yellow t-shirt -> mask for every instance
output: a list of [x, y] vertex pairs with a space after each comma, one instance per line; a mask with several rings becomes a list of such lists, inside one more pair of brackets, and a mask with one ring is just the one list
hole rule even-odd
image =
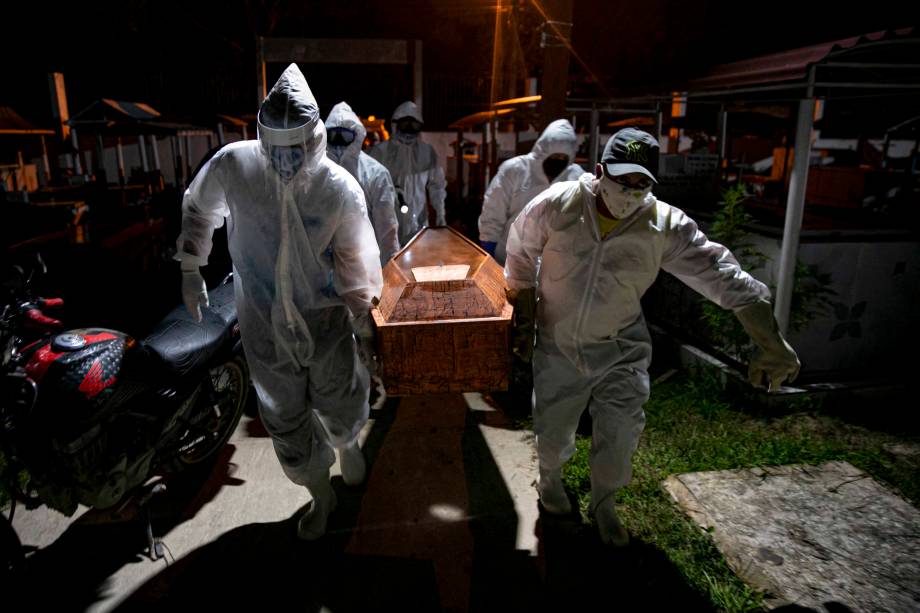
[[601, 238], [605, 238], [619, 225], [620, 221], [606, 216], [597, 211], [596, 211]]

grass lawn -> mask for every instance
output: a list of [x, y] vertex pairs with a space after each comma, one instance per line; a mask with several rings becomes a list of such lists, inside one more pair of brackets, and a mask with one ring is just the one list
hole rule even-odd
[[[707, 534], [682, 513], [661, 485], [670, 474], [796, 463], [813, 464], [842, 459], [860, 468], [920, 506], [920, 466], [916, 455], [911, 459], [900, 458], [887, 450], [893, 443], [916, 443], [918, 438], [894, 434], [881, 427], [854, 424], [852, 417], [833, 413], [833, 406], [820, 407], [806, 402], [782, 412], [767, 413], [742, 397], [729, 395], [712, 375], [704, 372], [695, 374], [679, 373], [653, 386], [650, 399], [646, 406], [647, 425], [634, 459], [633, 482], [617, 494], [618, 512], [632, 536], [661, 549], [692, 587], [707, 597], [715, 608], [722, 611], [755, 611], [763, 608], [763, 596], [745, 584], [731, 571]], [[591, 437], [578, 436], [576, 453], [564, 469], [565, 485], [578, 496], [584, 522], [592, 522], [587, 514], [590, 487], [588, 459]], [[876, 407], [866, 407], [863, 412], [875, 412]]]

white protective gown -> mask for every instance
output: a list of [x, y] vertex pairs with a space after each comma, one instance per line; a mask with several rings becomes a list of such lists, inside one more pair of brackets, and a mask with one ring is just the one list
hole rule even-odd
[[574, 160], [576, 151], [576, 134], [570, 123], [563, 118], [552, 122], [546, 127], [528, 154], [514, 157], [502, 163], [486, 192], [478, 224], [480, 242], [496, 242], [495, 259], [504, 265], [506, 254], [506, 242], [511, 225], [522, 209], [536, 196], [553, 184], [577, 179], [586, 172], [578, 164], [572, 163], [550, 183], [542, 167], [543, 161], [551, 155], [561, 153]]
[[429, 200], [436, 214], [436, 225], [446, 225], [445, 207], [446, 191], [446, 182], [443, 168], [439, 165], [435, 151], [430, 145], [421, 141], [421, 136], [411, 144], [406, 144], [397, 139], [398, 131], [394, 123], [400, 118], [411, 117], [422, 123], [422, 117], [416, 105], [410, 100], [398, 106], [392, 116], [394, 137], [375, 146], [368, 152], [372, 157], [384, 165], [390, 173], [398, 194], [402, 195], [404, 203], [408, 210], [404, 213], [400, 210], [401, 205], [397, 197], [396, 212], [399, 228], [399, 242], [402, 247], [421, 229], [428, 226], [429, 219], [426, 204]]
[[355, 132], [355, 140], [340, 152], [327, 145], [327, 155], [355, 177], [364, 192], [369, 215], [375, 232], [380, 253], [381, 264], [385, 265], [399, 249], [398, 226], [396, 215], [396, 193], [388, 170], [382, 165], [360, 149], [366, 136], [366, 130], [359, 118], [347, 103], [341, 102], [332, 107], [325, 124], [327, 129], [337, 127], [346, 128]]
[[[309, 476], [329, 469], [335, 458], [333, 449], [353, 441], [368, 417], [369, 374], [358, 360], [352, 326], [352, 315], [369, 309], [371, 299], [381, 293], [382, 281], [378, 247], [366, 211], [363, 190], [349, 173], [325, 156], [325, 132], [315, 100], [302, 74], [293, 63], [280, 78], [262, 105], [259, 115], [259, 140], [232, 143], [224, 147], [203, 167], [184, 195], [182, 231], [177, 243], [180, 259], [204, 265], [210, 252], [212, 231], [228, 220], [228, 245], [233, 263], [235, 295], [243, 344], [260, 405], [261, 416], [285, 473], [294, 482], [309, 486]], [[305, 163], [289, 181], [283, 181], [270, 162], [270, 151], [275, 146], [303, 146]]]
[[[595, 206], [596, 180], [586, 175], [577, 181], [555, 184], [528, 205], [512, 225], [507, 244], [506, 279], [511, 289], [538, 287], [537, 338], [534, 350], [534, 425], [541, 471], [556, 471], [574, 454], [576, 429], [582, 412], [588, 407], [593, 419], [593, 437], [590, 455], [593, 510], [631, 480], [631, 459], [646, 421], [642, 407], [649, 395], [648, 367], [651, 359], [651, 342], [641, 310], [640, 299], [662, 269], [672, 274], [705, 297], [725, 308], [735, 309], [769, 297], [769, 288], [743, 271], [728, 248], [708, 240], [694, 221], [679, 209], [648, 196], [643, 207], [621, 222], [603, 241], [600, 237]], [[538, 258], [542, 258], [537, 280]]]

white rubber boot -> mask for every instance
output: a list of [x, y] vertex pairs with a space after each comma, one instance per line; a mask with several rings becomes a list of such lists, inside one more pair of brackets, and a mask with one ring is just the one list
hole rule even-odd
[[561, 474], [561, 469], [551, 470], [546, 470], [540, 469], [540, 473], [538, 486], [538, 490], [540, 501], [547, 512], [552, 514], [563, 515], [571, 513], [572, 507], [563, 485]]
[[352, 486], [360, 485], [364, 481], [366, 474], [366, 463], [363, 453], [358, 444], [357, 439], [348, 445], [339, 448], [340, 458], [340, 465], [343, 479], [347, 485]]
[[613, 497], [611, 496], [604, 500], [595, 510], [595, 516], [601, 540], [604, 544], [613, 547], [624, 547], [629, 544], [629, 534], [623, 526], [616, 512]]
[[311, 475], [307, 488], [313, 498], [307, 510], [298, 522], [297, 534], [300, 539], [310, 541], [318, 539], [325, 534], [328, 516], [336, 508], [337, 498], [329, 480], [328, 470], [324, 471], [315, 471], [316, 475]]

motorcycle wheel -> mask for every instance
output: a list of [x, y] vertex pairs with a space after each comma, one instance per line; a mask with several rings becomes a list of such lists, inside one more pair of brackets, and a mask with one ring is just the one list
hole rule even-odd
[[225, 445], [235, 430], [238, 424], [248, 399], [250, 384], [248, 367], [244, 358], [239, 356], [213, 368], [209, 372], [212, 394], [204, 393], [198, 402], [203, 405], [198, 410], [209, 410], [211, 414], [201, 421], [198, 427], [188, 432], [180, 441], [179, 446], [171, 467], [178, 470], [202, 463], [211, 458]]

